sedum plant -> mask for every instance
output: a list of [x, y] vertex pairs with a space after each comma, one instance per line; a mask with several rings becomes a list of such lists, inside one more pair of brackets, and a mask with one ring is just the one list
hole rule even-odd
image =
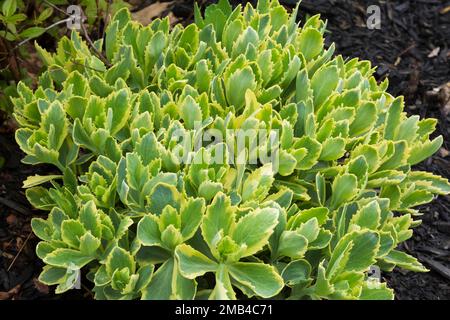
[[418, 206], [450, 192], [448, 180], [430, 173], [412, 170], [412, 166], [431, 156], [442, 145], [442, 137], [431, 139], [437, 120], [405, 116], [403, 97], [395, 98], [386, 92], [388, 82], [376, 83], [370, 62], [334, 56], [334, 46], [324, 47], [325, 24], [317, 15], [310, 18], [300, 27], [296, 24], [297, 10], [290, 14], [276, 1], [260, 0], [256, 8], [249, 5], [233, 9], [226, 0], [208, 7], [203, 16], [196, 7], [195, 24], [170, 28], [168, 19], [156, 20], [145, 27], [131, 20], [127, 9], [119, 10], [108, 26], [105, 38], [95, 42], [98, 51], [103, 51], [110, 65], [106, 65], [77, 34], [62, 38], [54, 54], [36, 46], [46, 66], [35, 91], [19, 83], [19, 97], [14, 99], [16, 120], [21, 126], [15, 138], [26, 155], [22, 162], [30, 164], [51, 163], [60, 174], [30, 177], [23, 183], [32, 206], [49, 212], [48, 218], [32, 220], [33, 231], [41, 239], [36, 252], [46, 264], [39, 280], [63, 292], [71, 288], [82, 270], [86, 270], [97, 299], [241, 299], [246, 297], [286, 299], [392, 299], [395, 293], [379, 280], [368, 275], [374, 266], [388, 272], [397, 267], [419, 272], [427, 271], [417, 259], [397, 249], [398, 245], [412, 236], [412, 228], [421, 223]]

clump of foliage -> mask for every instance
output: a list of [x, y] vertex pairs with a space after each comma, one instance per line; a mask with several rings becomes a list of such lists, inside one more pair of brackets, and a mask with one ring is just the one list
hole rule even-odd
[[[45, 33], [52, 37], [56, 44], [61, 28], [55, 28], [62, 25], [66, 29], [66, 20], [72, 12], [66, 10], [69, 5], [73, 4], [73, 1], [61, 0], [36, 0], [32, 1], [14, 0], [0, 0], [0, 86], [1, 90], [0, 97], [0, 110], [8, 113], [12, 112], [12, 106], [9, 97], [17, 95], [16, 90], [17, 82], [21, 80], [27, 81], [27, 84], [31, 85], [31, 80], [27, 74], [27, 70], [21, 67], [21, 60], [27, 60], [29, 57], [28, 47], [22, 45], [29, 41], [38, 38]], [[108, 0], [82, 0], [77, 3], [83, 11], [82, 14], [86, 17], [87, 21], [90, 25], [100, 25], [100, 22], [105, 20], [107, 14], [111, 15], [121, 8], [129, 5], [121, 0], [106, 1]], [[93, 33], [99, 30], [88, 30]]]
[[[375, 265], [388, 272], [396, 267], [422, 272], [427, 270], [413, 257], [395, 248], [413, 235], [411, 228], [420, 223], [417, 206], [431, 201], [434, 196], [450, 192], [449, 181], [429, 173], [411, 170], [411, 166], [431, 156], [442, 144], [441, 136], [430, 141], [437, 120], [406, 116], [402, 97], [396, 98], [386, 92], [388, 82], [376, 83], [370, 62], [333, 56], [334, 46], [324, 48], [325, 23], [317, 16], [310, 17], [301, 28], [296, 24], [297, 9], [290, 15], [277, 1], [261, 0], [255, 8], [250, 5], [233, 9], [226, 0], [206, 8], [204, 17], [196, 7], [195, 25], [170, 27], [168, 19], [154, 21], [145, 27], [131, 20], [128, 10], [120, 10], [108, 26], [105, 39], [98, 40], [95, 45], [111, 63], [108, 67], [74, 32], [70, 38], [62, 38], [54, 55], [37, 47], [48, 69], [40, 76], [38, 88], [34, 91], [22, 84], [18, 85], [19, 98], [15, 99], [15, 116], [21, 127], [16, 134], [17, 141], [26, 156], [23, 161], [29, 164], [50, 163], [61, 171], [60, 175], [30, 177], [25, 181], [26, 195], [34, 207], [49, 211], [48, 219], [33, 218], [32, 229], [41, 240], [36, 253], [46, 264], [39, 281], [57, 287], [56, 292], [64, 292], [72, 287], [82, 268], [87, 269], [97, 299], [191, 299], [195, 298], [228, 299], [247, 297], [294, 299], [393, 299], [393, 291], [378, 279], [367, 276], [369, 268]], [[184, 143], [207, 128], [222, 132], [233, 129], [274, 129], [280, 131], [280, 140], [258, 146], [258, 152], [269, 151], [277, 156], [279, 169], [274, 173], [274, 163], [239, 164], [233, 151], [234, 140], [204, 142], [199, 149]], [[184, 163], [177, 160], [180, 154], [196, 161]], [[253, 151], [248, 143], [245, 155]]]

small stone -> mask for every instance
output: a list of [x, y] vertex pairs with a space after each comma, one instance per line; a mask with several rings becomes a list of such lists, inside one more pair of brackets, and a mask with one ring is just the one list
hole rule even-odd
[[12, 214], [11, 214], [7, 216], [6, 221], [8, 224], [9, 225], [16, 225], [17, 223], [17, 219], [16, 215]]
[[444, 158], [450, 155], [450, 152], [446, 149], [442, 147], [439, 150], [439, 155]]

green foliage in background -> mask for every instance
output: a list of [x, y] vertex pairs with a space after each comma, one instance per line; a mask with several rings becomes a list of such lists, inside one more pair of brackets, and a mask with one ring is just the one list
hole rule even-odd
[[[0, 86], [1, 90], [0, 99], [0, 110], [10, 113], [13, 107], [9, 97], [17, 97], [16, 87], [19, 80], [27, 81], [28, 86], [32, 84], [26, 69], [20, 68], [20, 61], [29, 59], [28, 47], [23, 46], [24, 42], [38, 38], [46, 32], [53, 38], [56, 44], [61, 29], [66, 30], [66, 23], [56, 24], [60, 21], [67, 19], [70, 13], [66, 12], [66, 8], [75, 2], [64, 0], [36, 0], [32, 1], [14, 0], [0, 0]], [[129, 5], [125, 1], [119, 0], [108, 1], [106, 0], [80, 0], [78, 4], [87, 18], [87, 22], [91, 25], [99, 25], [101, 20], [105, 18], [107, 11], [111, 16], [119, 9]], [[92, 27], [88, 29], [93, 33]], [[51, 28], [54, 23], [55, 27]], [[59, 28], [55, 28], [58, 24]]]

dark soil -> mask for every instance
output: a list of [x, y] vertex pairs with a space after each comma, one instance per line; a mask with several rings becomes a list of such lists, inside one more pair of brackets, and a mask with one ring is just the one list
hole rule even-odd
[[[386, 77], [390, 80], [389, 91], [394, 95], [405, 95], [408, 113], [437, 118], [439, 122], [436, 135], [444, 135], [444, 145], [440, 152], [414, 169], [430, 171], [450, 179], [450, 125], [450, 62], [449, 40], [450, 36], [450, 1], [428, 0], [395, 1], [303, 0], [300, 6], [299, 20], [305, 21], [305, 15], [321, 14], [328, 22], [328, 43], [335, 42], [338, 54], [348, 57], [358, 57], [372, 61], [373, 65], [378, 67], [376, 75], [380, 80]], [[73, 290], [66, 295], [55, 296], [51, 289], [39, 283], [36, 279], [43, 265], [34, 252], [37, 241], [30, 228], [30, 218], [43, 213], [32, 210], [24, 196], [21, 182], [28, 176], [41, 172], [48, 172], [49, 168], [33, 168], [20, 164], [19, 159], [23, 156], [14, 143], [13, 134], [0, 132], [0, 157], [6, 158], [6, 164], [0, 171], [0, 299], [52, 299], [57, 298], [72, 299], [89, 298], [89, 289]], [[393, 273], [382, 274], [395, 291], [397, 299], [450, 299], [450, 197], [441, 197], [421, 208], [423, 223], [415, 229], [413, 237], [402, 245], [402, 249], [417, 257], [430, 269], [430, 273], [414, 273], [395, 269]], [[193, 1], [178, 0], [162, 14], [171, 12], [184, 24], [193, 20]], [[381, 10], [381, 29], [369, 30], [366, 25], [367, 17], [366, 8], [370, 5], [378, 5]], [[144, 7], [153, 1], [131, 1], [139, 7]], [[298, 1], [279, 1], [291, 9]], [[216, 1], [204, 0], [197, 3], [205, 5]], [[230, 1], [235, 4], [249, 1]]]

